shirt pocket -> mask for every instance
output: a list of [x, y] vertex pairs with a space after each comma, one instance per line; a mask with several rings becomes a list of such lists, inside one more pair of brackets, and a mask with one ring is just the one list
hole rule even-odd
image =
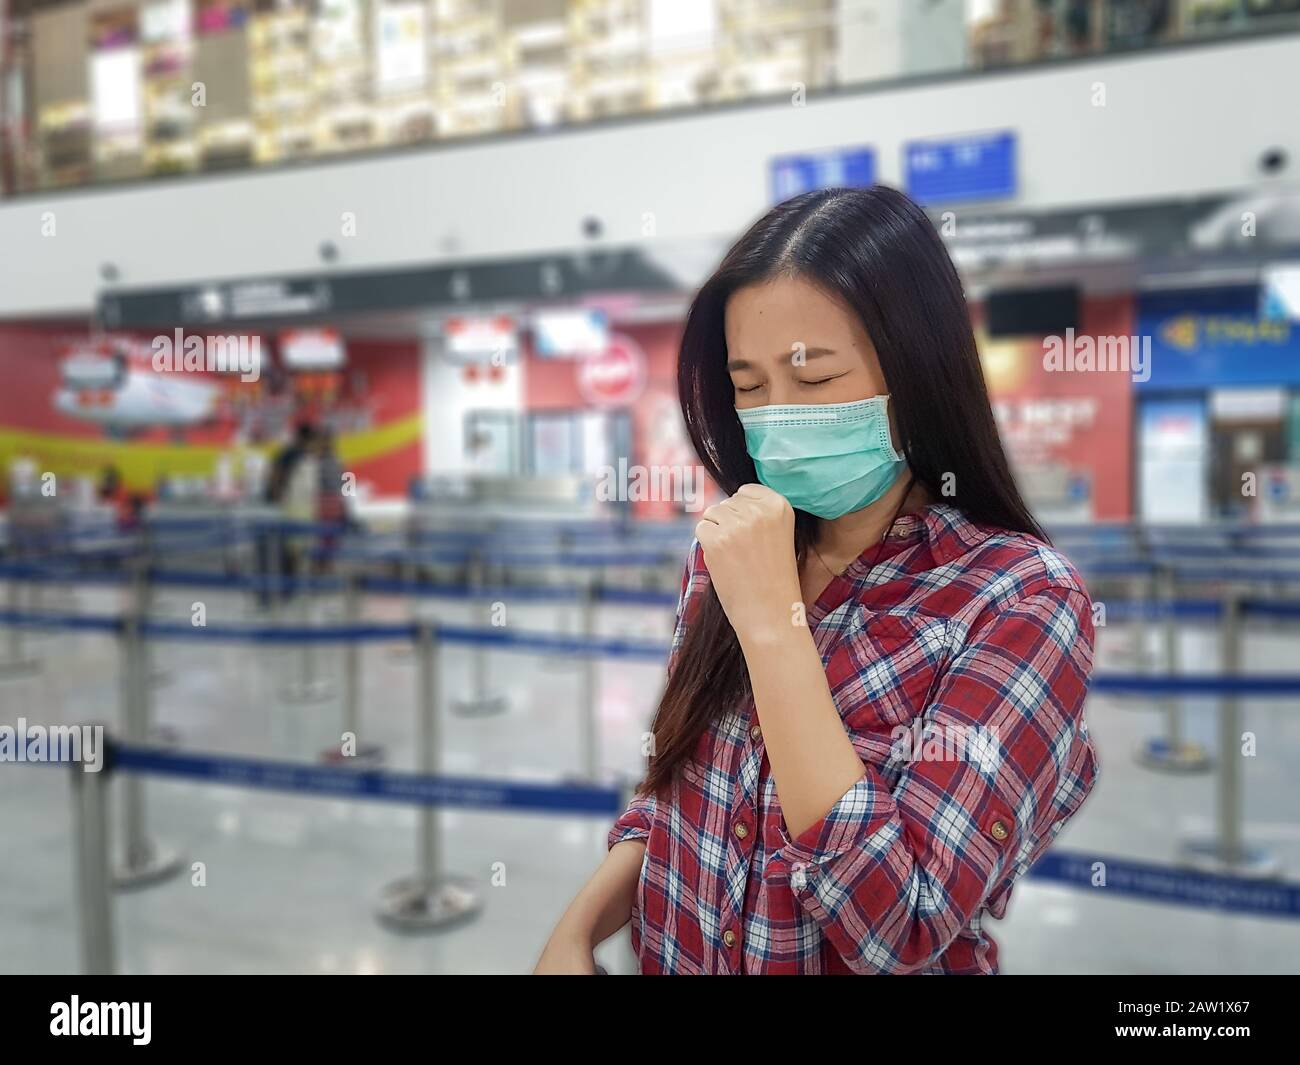
[[883, 740], [887, 748], [896, 730], [910, 726], [925, 709], [940, 679], [948, 658], [947, 621], [927, 615], [861, 612], [860, 623], [851, 627], [826, 668], [838, 710], [857, 743], [860, 737], [874, 746]]

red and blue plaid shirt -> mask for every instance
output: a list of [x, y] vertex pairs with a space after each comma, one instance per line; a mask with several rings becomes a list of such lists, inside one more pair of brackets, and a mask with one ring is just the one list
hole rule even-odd
[[[642, 973], [996, 973], [997, 947], [984, 928], [985, 916], [1003, 917], [1013, 884], [1043, 852], [1094, 786], [1098, 767], [1082, 713], [1094, 643], [1090, 601], [1077, 571], [1060, 554], [1030, 537], [974, 525], [952, 506], [935, 505], [896, 521], [873, 564], [874, 546], [828, 586], [807, 616], [843, 724], [863, 762], [863, 775], [818, 822], [792, 840], [785, 825], [752, 699], [721, 714], [664, 797], [637, 795], [609, 832], [608, 845], [639, 838], [646, 847], [632, 914], [632, 940]], [[709, 578], [698, 542], [687, 564], [669, 668]]]

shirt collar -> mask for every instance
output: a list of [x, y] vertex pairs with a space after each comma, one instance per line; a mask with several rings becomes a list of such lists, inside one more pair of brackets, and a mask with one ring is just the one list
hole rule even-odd
[[927, 505], [916, 512], [903, 515], [896, 519], [886, 536], [886, 543], [901, 546], [923, 543], [927, 546], [935, 564], [942, 564], [962, 555], [989, 538], [993, 531], [969, 521], [959, 509], [947, 504], [936, 503]]

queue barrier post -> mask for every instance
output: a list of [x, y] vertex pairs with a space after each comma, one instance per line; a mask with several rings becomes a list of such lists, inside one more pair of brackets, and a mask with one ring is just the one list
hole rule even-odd
[[265, 527], [267, 531], [266, 539], [268, 554], [267, 576], [268, 580], [268, 601], [272, 623], [279, 624], [281, 617], [285, 586], [284, 543], [280, 524], [276, 522]]
[[33, 612], [40, 613], [44, 608], [44, 586], [42, 582], [38, 581], [33, 581], [29, 588], [29, 599], [30, 607]]
[[[381, 923], [393, 930], [410, 933], [439, 930], [469, 920], [481, 910], [482, 901], [472, 881], [443, 873], [439, 810], [428, 803], [418, 810], [417, 871], [414, 876], [393, 881], [383, 889], [377, 915]], [[435, 628], [427, 621], [421, 621], [417, 629], [417, 737], [418, 771], [425, 776], [438, 774], [441, 758], [441, 740], [439, 724], [438, 643]]]
[[[331, 686], [328, 680], [319, 676], [317, 669], [317, 652], [314, 640], [304, 640], [299, 647], [297, 678], [287, 683], [282, 690], [282, 697], [287, 702], [295, 704], [312, 704], [327, 700], [331, 693]], [[308, 580], [305, 575], [299, 586], [294, 614], [297, 625], [304, 630], [314, 627], [313, 606], [313, 592], [308, 586]]]
[[[488, 669], [488, 651], [484, 645], [477, 645], [470, 650], [470, 688], [466, 694], [452, 702], [453, 711], [463, 717], [486, 717], [504, 713], [509, 707], [508, 697], [501, 691], [493, 691]], [[487, 578], [485, 561], [480, 551], [474, 551], [469, 562], [468, 582], [475, 618], [481, 628], [491, 628], [493, 623], [493, 607], [486, 594]]]
[[[1247, 877], [1269, 878], [1279, 875], [1280, 865], [1269, 852], [1244, 840], [1242, 830], [1242, 738], [1240, 700], [1236, 693], [1226, 692], [1221, 696], [1219, 711], [1219, 731], [1218, 787], [1216, 805], [1216, 833], [1212, 839], [1186, 839], [1181, 846], [1181, 856], [1186, 863], [1198, 869]], [[1242, 616], [1241, 591], [1230, 583], [1224, 586], [1220, 630], [1222, 670], [1233, 679], [1242, 676], [1241, 626]]]
[[[328, 761], [339, 761], [345, 758], [371, 764], [383, 761], [383, 748], [376, 744], [367, 744], [362, 741], [360, 712], [361, 694], [361, 646], [358, 640], [350, 639], [343, 646], [342, 741], [347, 744], [349, 736], [356, 747], [349, 755], [342, 746], [328, 747], [321, 757]], [[343, 610], [344, 624], [350, 627], [358, 625], [362, 615], [359, 576], [350, 568], [345, 578]]]
[[[1144, 618], [1139, 622], [1138, 633], [1138, 646], [1136, 666], [1139, 673], [1146, 674], [1150, 672], [1152, 664], [1151, 642], [1146, 619]], [[1160, 592], [1156, 565], [1148, 563], [1145, 574], [1145, 580], [1140, 579], [1136, 583], [1139, 588], [1144, 587], [1144, 598], [1149, 603], [1157, 602]]]
[[[146, 557], [132, 563], [131, 584], [132, 606], [125, 616], [119, 638], [119, 675], [123, 730], [128, 742], [142, 746], [149, 742], [152, 697], [148, 655], [142, 629], [147, 618], [150, 599], [149, 563]], [[127, 775], [122, 779], [124, 852], [112, 878], [118, 890], [132, 890], [163, 882], [180, 872], [183, 862], [180, 853], [150, 837], [147, 826], [147, 810], [143, 779], [137, 775]]]
[[[599, 700], [599, 663], [597, 654], [587, 653], [582, 656], [581, 666], [579, 707], [581, 715], [579, 744], [582, 773], [587, 780], [594, 781], [598, 777], [600, 754]], [[598, 588], [594, 579], [585, 583], [580, 604], [582, 637], [589, 643], [596, 638]]]
[[[397, 565], [397, 574], [399, 583], [412, 590], [408, 593], [409, 617], [412, 623], [417, 623], [419, 611], [419, 600], [415, 587], [419, 578], [419, 568], [413, 558], [415, 547], [414, 541], [408, 541]], [[408, 641], [401, 641], [392, 645], [389, 652], [391, 657], [403, 661], [409, 661], [413, 652], [412, 644]]]
[[[1178, 773], [1198, 773], [1207, 771], [1211, 764], [1210, 755], [1203, 745], [1186, 740], [1183, 735], [1181, 702], [1178, 696], [1171, 694], [1162, 699], [1165, 735], [1151, 737], [1140, 746], [1137, 757], [1140, 764], [1154, 770]], [[1176, 608], [1177, 596], [1174, 571], [1170, 566], [1159, 566], [1156, 582], [1158, 597], [1153, 600], [1161, 610], [1161, 641], [1165, 676], [1176, 677], [1182, 671]]]
[[[555, 632], [562, 636], [575, 636], [582, 632], [583, 618], [582, 589], [579, 589], [576, 597], [572, 600], [561, 599], [557, 602]], [[573, 670], [574, 661], [565, 655], [545, 656], [538, 660], [538, 667], [550, 673], [561, 673]], [[592, 578], [590, 572], [583, 574], [583, 590]]]
[[[7, 627], [4, 658], [0, 662], [0, 679], [24, 676], [37, 671], [40, 666], [40, 660], [26, 653], [23, 636], [22, 627], [15, 622]], [[15, 615], [20, 611], [20, 581], [17, 572], [11, 572], [7, 584], [7, 609]]]
[[113, 931], [109, 837], [111, 822], [109, 807], [108, 770], [104, 763], [93, 772], [80, 762], [71, 762], [69, 767], [73, 800], [73, 818], [76, 847], [75, 861], [82, 970], [85, 975], [112, 975], [115, 970], [115, 939]]

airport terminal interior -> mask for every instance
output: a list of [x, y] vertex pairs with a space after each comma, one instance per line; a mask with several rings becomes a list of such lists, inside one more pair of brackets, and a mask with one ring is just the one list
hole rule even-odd
[[[1096, 787], [989, 926], [1004, 974], [1294, 974], [1300, 950], [1300, 129], [1300, 0], [9, 0], [0, 3], [0, 973], [528, 974], [564, 910], [606, 855], [609, 830], [643, 776], [696, 522], [722, 496], [694, 453], [678, 400], [678, 357], [690, 302], [734, 241], [773, 205], [814, 189], [891, 185], [924, 207], [961, 276], [998, 432], [1028, 507], [1087, 582], [1097, 640], [1086, 714], [1100, 769]], [[67, 727], [100, 739], [101, 772], [48, 756]], [[595, 951], [606, 974], [638, 972], [626, 926]]]

